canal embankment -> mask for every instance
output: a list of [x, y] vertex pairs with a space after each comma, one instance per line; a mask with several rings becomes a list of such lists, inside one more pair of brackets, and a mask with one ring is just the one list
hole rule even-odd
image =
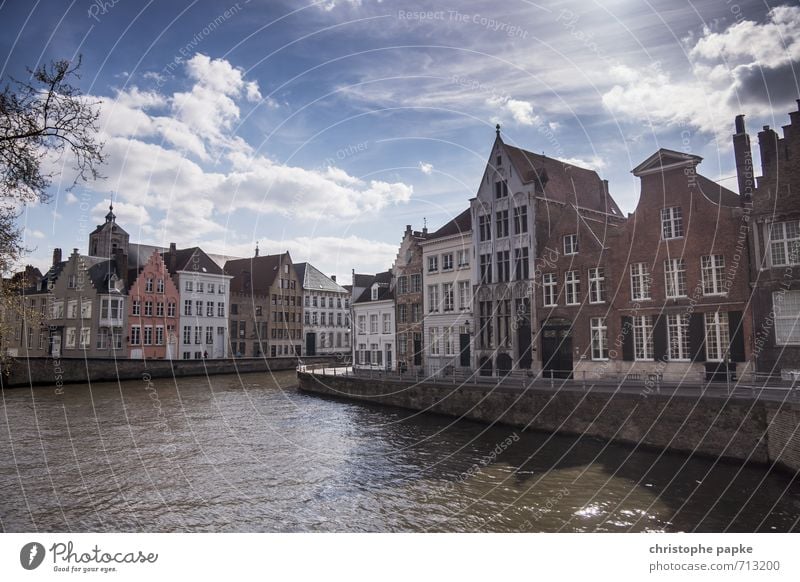
[[[16, 358], [8, 364], [5, 371], [0, 377], [0, 384], [5, 388], [26, 386], [53, 385], [58, 388], [64, 385], [94, 382], [141, 379], [146, 376], [153, 378], [162, 378], [262, 372], [271, 372], [295, 369], [300, 361], [296, 356], [270, 358], [239, 358], [184, 360], [160, 360], [92, 358], [50, 358], [46, 357]], [[302, 358], [302, 363], [310, 366], [341, 362], [336, 356], [313, 356]]]
[[298, 373], [299, 389], [305, 392], [457, 417], [486, 423], [507, 425], [523, 429], [563, 434], [584, 435], [636, 446], [778, 466], [790, 473], [800, 472], [800, 403], [790, 399], [763, 399], [734, 396], [710, 397], [699, 393], [695, 395], [659, 394], [649, 390], [635, 392], [578, 390], [561, 389], [534, 385], [453, 384], [418, 382]]

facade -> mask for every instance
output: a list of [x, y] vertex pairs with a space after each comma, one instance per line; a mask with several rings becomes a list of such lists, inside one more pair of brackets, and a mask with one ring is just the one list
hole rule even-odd
[[[473, 264], [472, 250], [471, 213], [468, 208], [438, 230], [432, 233], [421, 244], [423, 252], [423, 263], [426, 267], [424, 282], [425, 286], [423, 305], [424, 311], [425, 357], [426, 375], [448, 375], [455, 371], [470, 371], [472, 367], [471, 354], [472, 296], [471, 269]], [[402, 336], [398, 333], [398, 346], [402, 345]]]
[[128, 314], [128, 351], [131, 359], [174, 359], [178, 357], [178, 330], [180, 294], [164, 263], [162, 255], [154, 250], [141, 268], [129, 270], [129, 278], [132, 282], [129, 289]]
[[396, 279], [394, 294], [397, 310], [395, 317], [397, 328], [396, 344], [398, 351], [396, 355], [399, 367], [403, 370], [424, 371], [424, 300], [423, 271], [426, 267], [423, 263], [421, 243], [428, 238], [427, 227], [420, 231], [413, 231], [410, 225], [407, 225], [393, 268], [393, 272]]
[[607, 182], [600, 179], [595, 172], [508, 145], [502, 141], [498, 125], [496, 138], [476, 196], [470, 202], [472, 229], [473, 265], [472, 269], [475, 364], [483, 375], [505, 375], [515, 370], [536, 370], [543, 360], [534, 358], [536, 327], [536, 289], [533, 278], [534, 259], [546, 251], [537, 247], [537, 232], [551, 220], [547, 214], [537, 212], [551, 203], [574, 207], [579, 210], [621, 216], [619, 209], [608, 193]]
[[162, 254], [163, 261], [179, 293], [179, 305], [177, 355], [178, 359], [224, 358], [228, 356], [228, 310], [230, 295], [229, 282], [231, 278], [198, 246], [179, 250], [173, 242], [169, 250]]
[[301, 354], [302, 344], [302, 286], [289, 253], [259, 256], [257, 251], [253, 258], [229, 260], [225, 264], [225, 273], [231, 277], [231, 303], [230, 307], [231, 353], [237, 357], [275, 357]]
[[350, 353], [350, 291], [336, 283], [335, 277], [328, 277], [309, 263], [298, 263], [293, 266], [302, 285], [303, 305], [302, 356], [323, 355], [341, 353]]
[[[353, 368], [358, 369], [398, 370], [395, 343], [395, 306], [392, 270], [375, 275], [352, 304], [354, 329], [353, 338]], [[361, 279], [360, 284], [367, 283]]]
[[750, 203], [750, 277], [752, 289], [753, 325], [751, 347], [755, 371], [760, 375], [780, 376], [789, 380], [800, 371], [800, 170], [800, 169], [800, 99], [797, 110], [790, 113], [790, 124], [783, 127], [783, 138], [767, 125], [757, 134], [761, 161], [761, 176], [755, 179], [749, 137], [745, 129], [744, 116], [737, 116], [735, 123], [736, 132], [733, 137], [740, 191]]
[[126, 256], [129, 251], [129, 234], [116, 223], [116, 217], [113, 212], [113, 204], [111, 204], [107, 213], [104, 224], [98, 225], [94, 231], [89, 234], [89, 255], [109, 259], [114, 257], [118, 249], [122, 249]]

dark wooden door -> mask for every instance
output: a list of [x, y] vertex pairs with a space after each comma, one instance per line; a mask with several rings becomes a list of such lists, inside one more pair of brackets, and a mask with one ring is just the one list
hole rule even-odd
[[469, 367], [471, 359], [470, 342], [470, 334], [460, 334], [460, 365], [463, 367]]
[[542, 332], [542, 352], [543, 374], [545, 378], [552, 376], [556, 378], [572, 378], [573, 361], [572, 356], [572, 336], [570, 327], [561, 325], [544, 325]]
[[316, 356], [316, 333], [306, 333], [306, 356]]

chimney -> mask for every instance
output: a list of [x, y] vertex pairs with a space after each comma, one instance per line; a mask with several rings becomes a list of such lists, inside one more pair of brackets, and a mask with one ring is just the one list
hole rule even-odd
[[769, 125], [765, 125], [762, 130], [758, 135], [759, 145], [761, 157], [762, 172], [762, 176], [766, 177], [771, 175], [770, 169], [774, 164], [777, 171], [777, 156], [778, 136], [776, 132], [771, 129]]
[[114, 258], [118, 277], [125, 282], [125, 287], [129, 286], [128, 285], [128, 258], [121, 248], [116, 248]]
[[331, 275], [330, 277], [333, 282], [336, 282], [336, 275]]
[[61, 248], [54, 248], [53, 253], [52, 261], [52, 265], [55, 266], [62, 261], [62, 252]]
[[754, 182], [752, 153], [749, 135], [747, 133], [745, 128], [744, 115], [736, 115], [735, 122], [735, 133], [733, 136], [733, 143], [739, 194], [742, 202], [746, 203], [752, 200], [754, 189]]
[[174, 274], [176, 270], [176, 259], [177, 261], [176, 252], [177, 252], [176, 243], [171, 242], [169, 248], [169, 254], [167, 267], [169, 272], [172, 274]]

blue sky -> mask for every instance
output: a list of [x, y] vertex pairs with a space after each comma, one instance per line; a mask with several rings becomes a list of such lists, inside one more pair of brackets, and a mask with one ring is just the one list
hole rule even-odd
[[702, 173], [736, 190], [730, 139], [735, 114], [744, 112], [752, 137], [762, 125], [784, 126], [799, 94], [796, 68], [800, 59], [800, 7], [780, 4], [715, 1], [505, 2], [382, 2], [369, 0], [196, 2], [72, 1], [2, 2], [0, 9], [3, 78], [25, 76], [25, 69], [53, 59], [82, 57], [80, 88], [103, 103], [101, 133], [109, 160], [104, 180], [70, 190], [69, 160], [51, 160], [65, 171], [49, 205], [27, 208], [22, 217], [31, 264], [47, 267], [53, 246], [86, 250], [87, 235], [102, 218], [113, 195], [118, 221], [137, 242], [204, 246], [208, 251], [248, 256], [258, 240], [263, 253], [290, 250], [295, 261], [308, 261], [346, 281], [352, 268], [363, 273], [387, 268], [393, 261], [405, 224], [435, 229], [466, 207], [481, 177], [498, 121], [506, 142], [598, 170], [625, 212], [635, 208], [638, 185], [629, 170], [662, 146], [703, 156]]

